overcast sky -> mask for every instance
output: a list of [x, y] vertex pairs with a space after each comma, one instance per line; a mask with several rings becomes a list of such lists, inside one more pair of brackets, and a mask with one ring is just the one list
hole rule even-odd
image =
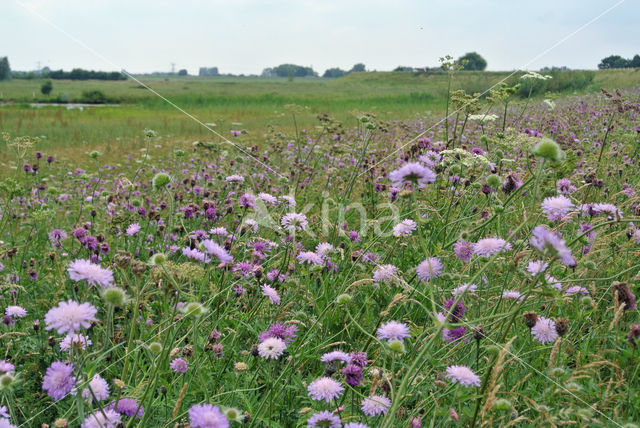
[[[621, 0], [229, 0], [0, 0], [0, 56], [8, 56], [13, 70], [33, 70], [38, 65], [67, 70], [76, 67], [105, 70], [125, 69], [134, 73], [170, 70], [172, 62], [194, 74], [202, 66], [218, 66], [221, 73], [259, 74], [263, 68], [289, 62], [312, 67], [320, 73], [331, 67], [350, 68], [354, 63], [364, 62], [368, 70], [390, 70], [398, 66], [437, 66], [439, 57], [450, 54], [456, 57], [470, 51], [477, 51], [488, 61], [488, 70], [538, 69], [545, 66], [567, 66], [571, 68], [594, 69], [603, 57], [614, 54], [630, 57], [640, 52], [640, 0], [626, 0], [614, 9], [533, 62], [534, 58]], [[95, 51], [97, 55], [29, 11], [28, 7]]]

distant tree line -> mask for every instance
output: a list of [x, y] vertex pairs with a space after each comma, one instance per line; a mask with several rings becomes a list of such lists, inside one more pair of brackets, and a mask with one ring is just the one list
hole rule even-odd
[[318, 73], [314, 71], [311, 67], [307, 67], [293, 64], [282, 64], [278, 66], [271, 68], [266, 68], [262, 71], [261, 76], [264, 77], [287, 77], [291, 78], [296, 77], [317, 77]]
[[632, 59], [626, 59], [618, 55], [613, 55], [603, 58], [598, 66], [599, 69], [605, 69], [628, 68], [640, 68], [640, 55], [636, 54]]
[[126, 80], [127, 78], [124, 74], [117, 72], [96, 71], [77, 68], [68, 72], [61, 70], [51, 70], [45, 66], [43, 69], [33, 72], [19, 72], [21, 71], [12, 72], [13, 77], [20, 79], [28, 79], [44, 78], [58, 80]]
[[[458, 58], [457, 62], [462, 65], [464, 70], [473, 71], [482, 71], [486, 69], [487, 65], [487, 61], [482, 56], [475, 52], [470, 52]], [[398, 66], [392, 71], [397, 72], [412, 72], [423, 73], [444, 71], [443, 67], [422, 67]]]
[[327, 78], [338, 78], [347, 75], [351, 73], [365, 72], [366, 70], [364, 63], [357, 63], [349, 70], [343, 70], [339, 68], [333, 68], [327, 69], [324, 73], [322, 77]]
[[126, 80], [127, 78], [125, 75], [119, 72], [111, 72], [87, 70], [77, 68], [67, 72], [61, 70], [51, 71], [43, 76], [52, 79], [81, 80]]

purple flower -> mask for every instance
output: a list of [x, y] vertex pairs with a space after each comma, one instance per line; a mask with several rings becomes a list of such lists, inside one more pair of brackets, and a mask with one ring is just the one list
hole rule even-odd
[[542, 204], [542, 209], [545, 214], [547, 214], [549, 221], [556, 221], [561, 219], [570, 212], [574, 209], [574, 205], [571, 200], [564, 196], [557, 196], [545, 198]]
[[454, 244], [453, 248], [455, 253], [457, 257], [467, 263], [471, 258], [474, 252], [474, 244], [472, 244], [467, 241], [459, 241]]
[[392, 280], [396, 277], [398, 272], [398, 268], [391, 264], [383, 264], [376, 267], [373, 272], [373, 279], [375, 283], [382, 282], [388, 282]]
[[87, 302], [80, 304], [74, 301], [70, 300], [66, 302], [60, 302], [57, 307], [50, 309], [45, 316], [46, 330], [55, 329], [59, 334], [68, 333], [74, 333], [79, 331], [83, 328], [89, 328], [92, 322], [97, 320], [95, 317], [97, 310], [94, 306]]
[[5, 315], [11, 317], [22, 318], [26, 316], [27, 312], [23, 307], [15, 305], [9, 305], [5, 310]]
[[532, 276], [534, 276], [545, 271], [549, 264], [543, 261], [533, 261], [528, 263], [527, 270]]
[[225, 415], [221, 412], [219, 408], [207, 403], [192, 406], [188, 411], [190, 424], [191, 428], [229, 428], [229, 422]]
[[355, 364], [348, 364], [342, 369], [342, 374], [345, 375], [345, 381], [348, 385], [353, 386], [359, 386], [363, 377], [363, 368]]
[[338, 350], [336, 350], [323, 354], [320, 361], [326, 363], [336, 361], [340, 361], [344, 363], [348, 363], [351, 361], [351, 357], [348, 353]]
[[57, 248], [61, 247], [60, 246], [60, 241], [66, 239], [68, 235], [65, 231], [59, 229], [55, 229], [50, 232], [49, 232], [48, 236], [52, 245]]
[[531, 331], [535, 339], [544, 344], [544, 343], [553, 342], [558, 337], [555, 324], [553, 320], [543, 317], [538, 317], [537, 321]]
[[416, 270], [418, 278], [424, 281], [428, 281], [431, 279], [438, 277], [442, 270], [443, 266], [439, 259], [434, 257], [431, 257], [426, 259], [417, 266]]
[[130, 417], [135, 417], [135, 419], [139, 419], [144, 413], [144, 408], [137, 403], [134, 399], [128, 398], [120, 398], [117, 403], [117, 407], [115, 402], [111, 404], [106, 408], [114, 410], [119, 413], [126, 415]]
[[542, 225], [536, 226], [532, 231], [531, 244], [542, 253], [548, 248], [552, 249], [556, 254], [562, 263], [571, 267], [575, 266], [576, 264], [575, 260], [571, 254], [571, 250], [566, 245], [565, 241], [560, 237]]
[[406, 183], [411, 183], [420, 187], [424, 187], [429, 183], [435, 182], [436, 178], [436, 174], [429, 168], [419, 163], [413, 162], [405, 164], [397, 170], [392, 171], [389, 175], [390, 180], [392, 181], [394, 186], [401, 187]]
[[203, 240], [202, 244], [207, 254], [211, 255], [219, 259], [222, 264], [227, 264], [233, 262], [233, 257], [227, 252], [225, 248], [221, 246], [212, 240]]
[[312, 417], [307, 420], [307, 428], [339, 428], [342, 426], [340, 418], [328, 411], [324, 411], [317, 413], [313, 414]]
[[114, 280], [112, 271], [108, 269], [104, 269], [88, 260], [83, 259], [79, 259], [70, 263], [68, 270], [69, 275], [71, 280], [78, 282], [79, 281], [85, 280], [92, 285], [99, 285], [103, 287], [109, 287], [113, 285], [113, 280]]
[[290, 232], [303, 230], [307, 227], [308, 223], [306, 216], [302, 214], [298, 213], [288, 213], [283, 216], [281, 220], [282, 227]]
[[141, 226], [137, 223], [133, 223], [128, 226], [126, 230], [126, 235], [129, 236], [133, 236], [138, 233], [141, 229]]
[[401, 222], [394, 226], [393, 231], [393, 235], [396, 237], [411, 236], [412, 232], [416, 230], [417, 224], [414, 220], [406, 219], [401, 221]]
[[294, 324], [287, 326], [283, 324], [279, 323], [275, 323], [269, 327], [269, 329], [263, 332], [259, 336], [259, 340], [262, 342], [267, 339], [271, 337], [281, 339], [287, 344], [291, 342], [295, 338], [298, 327]]
[[444, 303], [444, 308], [447, 309], [447, 313], [449, 317], [450, 322], [459, 322], [467, 311], [467, 309], [461, 300], [458, 301], [454, 308], [453, 304], [455, 303], [455, 298], [451, 298]]
[[188, 365], [187, 361], [182, 358], [177, 358], [173, 360], [172, 360], [170, 364], [171, 369], [175, 372], [178, 373], [184, 373], [188, 370]]
[[273, 288], [266, 284], [265, 284], [261, 286], [261, 288], [264, 296], [268, 298], [272, 304], [279, 305], [281, 301], [281, 299], [277, 291]]
[[446, 377], [450, 379], [455, 383], [457, 382], [466, 387], [473, 386], [479, 387], [481, 383], [480, 379], [469, 367], [465, 366], [449, 366], [446, 370]]
[[490, 237], [479, 240], [477, 243], [473, 244], [473, 250], [474, 254], [484, 257], [489, 257], [497, 253], [509, 251], [512, 247], [510, 243], [509, 243], [503, 239], [495, 237]]
[[557, 188], [557, 192], [562, 195], [567, 195], [574, 192], [577, 188], [572, 184], [571, 180], [567, 178], [564, 178], [559, 180], [556, 184]]
[[113, 410], [109, 409], [105, 409], [101, 410], [98, 410], [92, 413], [86, 418], [80, 428], [116, 428], [120, 422], [121, 418], [121, 415]]
[[367, 360], [367, 352], [362, 352], [356, 351], [351, 353], [351, 363], [360, 367], [363, 368], [367, 365], [368, 361]]
[[391, 405], [391, 400], [386, 397], [378, 395], [374, 395], [364, 399], [361, 404], [361, 408], [364, 414], [368, 416], [378, 416], [387, 413]]
[[76, 381], [72, 374], [74, 370], [74, 365], [70, 363], [68, 364], [58, 361], [52, 363], [50, 367], [46, 369], [46, 373], [43, 379], [43, 385], [42, 387], [54, 401], [58, 401], [63, 398], [72, 390], [76, 383]]
[[301, 264], [305, 264], [321, 265], [323, 264], [323, 260], [321, 256], [314, 252], [310, 251], [304, 251], [300, 253], [299, 253], [297, 257], [296, 257]]
[[269, 358], [276, 360], [283, 354], [287, 346], [284, 340], [274, 337], [267, 338], [258, 345], [258, 354], [262, 357], [268, 360]]
[[391, 322], [384, 323], [378, 328], [377, 333], [377, 338], [380, 340], [386, 339], [390, 342], [394, 340], [398, 340], [403, 341], [405, 338], [410, 337], [409, 329], [406, 324], [393, 321], [389, 321]]
[[330, 401], [339, 397], [344, 389], [339, 382], [328, 377], [321, 377], [310, 383], [307, 389], [310, 397], [314, 400], [319, 401], [323, 400], [329, 403]]
[[8, 362], [4, 360], [0, 360], [0, 374], [9, 373], [13, 373], [15, 369], [15, 366], [11, 363]]

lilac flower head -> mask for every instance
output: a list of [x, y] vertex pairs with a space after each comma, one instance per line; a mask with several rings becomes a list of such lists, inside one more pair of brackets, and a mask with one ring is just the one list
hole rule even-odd
[[277, 360], [285, 351], [287, 346], [284, 340], [274, 337], [270, 337], [262, 341], [258, 346], [258, 354], [262, 357], [266, 359], [272, 359]]
[[277, 338], [282, 340], [287, 344], [291, 342], [296, 337], [296, 333], [298, 328], [295, 324], [287, 325], [289, 326], [279, 323], [274, 323], [265, 331], [259, 335], [259, 340], [262, 342], [267, 339], [271, 337]]
[[384, 414], [386, 414], [391, 406], [391, 400], [384, 396], [377, 395], [373, 395], [364, 399], [361, 404], [361, 408], [364, 414], [368, 416], [378, 416]]
[[390, 321], [382, 324], [377, 331], [377, 338], [380, 340], [386, 339], [390, 342], [393, 340], [398, 340], [403, 341], [405, 338], [410, 337], [409, 329], [406, 324], [394, 321]]
[[82, 397], [92, 403], [94, 395], [98, 401], [100, 401], [107, 399], [110, 391], [108, 383], [99, 375], [95, 374], [91, 381], [89, 383], [88, 387], [83, 390], [81, 394]]
[[27, 312], [23, 307], [15, 305], [9, 305], [5, 310], [5, 315], [10, 317], [17, 318], [22, 318], [26, 316]]
[[310, 251], [304, 251], [300, 253], [299, 253], [297, 257], [296, 257], [301, 264], [323, 265], [323, 260], [321, 256], [314, 252]]
[[72, 375], [74, 368], [73, 364], [68, 364], [58, 361], [52, 363], [50, 367], [46, 369], [46, 373], [43, 379], [43, 385], [42, 387], [54, 401], [58, 401], [65, 397], [73, 388], [76, 384], [76, 380]]
[[575, 294], [585, 295], [589, 294], [589, 291], [585, 288], [581, 286], [571, 286], [565, 290], [565, 293], [570, 295]]
[[447, 309], [447, 313], [449, 317], [450, 322], [459, 322], [467, 311], [467, 309], [461, 300], [458, 301], [454, 308], [453, 304], [455, 303], [455, 298], [451, 298], [446, 301], [443, 306]]
[[296, 213], [288, 213], [283, 216], [281, 220], [282, 227], [290, 232], [303, 230], [307, 227], [308, 223], [306, 216], [304, 214]]
[[457, 257], [465, 262], [468, 262], [474, 254], [474, 244], [470, 243], [467, 241], [459, 241], [454, 244], [453, 248], [455, 253]]
[[339, 417], [328, 411], [324, 411], [317, 413], [313, 414], [307, 421], [307, 428], [341, 428], [342, 425]]
[[473, 250], [476, 255], [483, 257], [489, 257], [497, 253], [509, 251], [512, 247], [510, 243], [509, 243], [503, 239], [495, 237], [490, 237], [479, 240], [477, 243], [473, 244]]
[[442, 270], [443, 266], [439, 259], [434, 257], [431, 257], [426, 259], [418, 265], [416, 269], [418, 278], [424, 281], [428, 281], [431, 279], [438, 277]]
[[113, 274], [111, 270], [102, 268], [98, 265], [93, 263], [89, 260], [79, 259], [69, 263], [68, 272], [71, 280], [78, 282], [79, 281], [85, 280], [92, 285], [99, 285], [103, 287], [109, 287], [113, 285]]
[[308, 392], [310, 397], [314, 400], [319, 401], [323, 400], [329, 403], [330, 401], [339, 397], [344, 389], [339, 382], [328, 377], [321, 377], [311, 382], [308, 386]]
[[567, 195], [574, 192], [577, 188], [572, 184], [571, 180], [567, 178], [564, 178], [559, 180], [556, 184], [557, 188], [557, 192], [562, 195]]
[[188, 365], [187, 361], [182, 358], [177, 358], [173, 360], [172, 360], [170, 364], [171, 369], [175, 372], [178, 373], [184, 373], [188, 370]]
[[321, 362], [327, 363], [335, 361], [339, 361], [345, 363], [349, 363], [351, 360], [351, 356], [347, 353], [339, 350], [335, 350], [324, 354], [321, 358]]
[[545, 198], [542, 203], [542, 207], [543, 213], [547, 214], [549, 221], [556, 221], [561, 219], [574, 209], [574, 205], [571, 200], [564, 196], [557, 196]]
[[279, 305], [281, 301], [281, 299], [278, 293], [275, 289], [270, 286], [266, 284], [265, 284], [261, 286], [261, 288], [264, 296], [268, 298], [272, 304]]
[[228, 253], [226, 249], [212, 240], [203, 240], [202, 244], [207, 254], [211, 255], [219, 259], [222, 264], [228, 264], [233, 261], [233, 257]]
[[567, 246], [563, 239], [542, 225], [536, 226], [532, 231], [531, 244], [542, 253], [548, 248], [552, 249], [556, 254], [562, 263], [571, 267], [575, 266], [576, 264], [575, 260], [571, 254], [571, 250]]
[[535, 339], [544, 344], [544, 343], [553, 342], [558, 337], [554, 321], [550, 319], [543, 317], [538, 317], [537, 321], [531, 331]]
[[192, 428], [229, 428], [229, 422], [225, 415], [221, 412], [219, 408], [207, 403], [192, 406], [188, 411], [189, 417], [189, 423]]
[[394, 226], [393, 231], [393, 235], [396, 237], [410, 236], [417, 228], [417, 224], [414, 220], [406, 219], [401, 221], [401, 222]]
[[466, 387], [475, 386], [479, 387], [481, 383], [480, 379], [469, 367], [465, 366], [449, 366], [446, 371], [446, 377], [450, 379], [455, 383], [457, 382]]
[[94, 306], [87, 302], [80, 304], [74, 301], [70, 300], [66, 302], [60, 302], [57, 307], [50, 309], [45, 316], [46, 330], [55, 329], [59, 334], [68, 333], [74, 333], [79, 331], [83, 328], [89, 328], [92, 322], [97, 320], [95, 317], [97, 310]]
[[375, 268], [373, 272], [373, 279], [375, 283], [382, 282], [387, 282], [391, 281], [396, 277], [398, 272], [398, 268], [391, 264], [383, 264], [385, 265], [380, 265]]
[[477, 288], [477, 284], [465, 283], [456, 288], [455, 287], [452, 291], [453, 296], [458, 296], [462, 294], [467, 292], [471, 293], [475, 291]]
[[13, 373], [15, 369], [15, 365], [4, 360], [0, 360], [0, 374], [9, 373]]
[[117, 408], [115, 402], [112, 403], [106, 408], [114, 410], [119, 413], [130, 417], [134, 417], [135, 419], [139, 419], [143, 416], [144, 412], [144, 408], [138, 404], [136, 400], [129, 398], [120, 398], [117, 403]]
[[532, 276], [534, 276], [545, 271], [549, 264], [543, 261], [533, 261], [528, 263], [527, 270]]
[[102, 410], [98, 410], [92, 413], [86, 418], [80, 428], [116, 428], [120, 422], [121, 418], [120, 414], [111, 409], [104, 409]]
[[405, 183], [411, 183], [419, 187], [425, 187], [426, 184], [435, 182], [436, 178], [436, 174], [429, 168], [419, 163], [413, 162], [404, 164], [402, 167], [393, 171], [388, 175], [390, 179], [395, 187], [403, 187]]
[[138, 233], [141, 229], [141, 226], [137, 223], [133, 223], [128, 226], [126, 230], [126, 235], [129, 236], [133, 236]]

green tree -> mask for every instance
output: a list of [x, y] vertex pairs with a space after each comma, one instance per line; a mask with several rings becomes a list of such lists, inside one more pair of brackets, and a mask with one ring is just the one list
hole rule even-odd
[[612, 55], [605, 58], [603, 58], [598, 66], [599, 69], [629, 68], [631, 61], [624, 58], [618, 55]]
[[51, 80], [46, 80], [41, 86], [40, 90], [43, 95], [47, 96], [52, 92], [53, 86]]
[[365, 66], [366, 65], [362, 63], [358, 63], [354, 65], [350, 71], [350, 73], [363, 72], [365, 72], [366, 71]]
[[341, 77], [349, 73], [339, 68], [330, 68], [325, 71], [322, 77], [327, 78], [336, 78]]
[[5, 57], [0, 58], [0, 81], [3, 80], [9, 80], [11, 77], [11, 71], [8, 59], [5, 55]]
[[476, 52], [470, 52], [460, 57], [458, 60], [459, 63], [463, 64], [463, 61], [467, 61], [464, 64], [464, 70], [471, 70], [482, 71], [486, 69], [487, 65], [486, 60]]
[[630, 62], [630, 66], [636, 68], [640, 68], [640, 55], [636, 54], [632, 59]]

